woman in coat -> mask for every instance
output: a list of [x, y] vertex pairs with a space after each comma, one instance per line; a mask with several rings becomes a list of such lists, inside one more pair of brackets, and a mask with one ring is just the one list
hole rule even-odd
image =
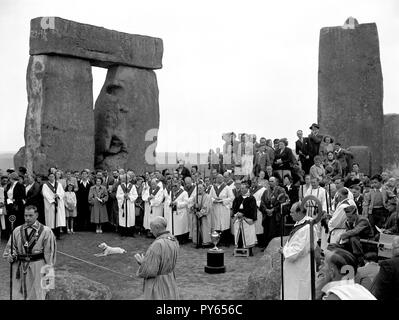
[[103, 184], [102, 186], [103, 180], [100, 176], [95, 179], [95, 185], [91, 187], [89, 193], [88, 200], [91, 205], [91, 223], [96, 224], [96, 233], [102, 233], [101, 225], [106, 222], [108, 222], [108, 216], [106, 204], [108, 200], [108, 192], [105, 186]]

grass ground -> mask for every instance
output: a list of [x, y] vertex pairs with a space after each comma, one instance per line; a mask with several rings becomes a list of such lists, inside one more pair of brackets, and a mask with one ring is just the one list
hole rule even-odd
[[[143, 280], [135, 276], [138, 266], [133, 255], [138, 252], [144, 253], [153, 240], [137, 236], [133, 238], [124, 238], [115, 233], [108, 233], [98, 234], [87, 232], [80, 232], [73, 235], [63, 235], [62, 240], [57, 242], [58, 250], [56, 268], [79, 274], [90, 279], [104, 284], [110, 288], [114, 299], [128, 300], [139, 299], [142, 292], [142, 284]], [[207, 249], [194, 249], [190, 243], [180, 246], [180, 253], [175, 271], [181, 298], [189, 300], [208, 299], [244, 299], [248, 276], [255, 267], [262, 255], [259, 249], [255, 248], [253, 257], [245, 258], [233, 257], [233, 246], [225, 248], [225, 259], [226, 273], [213, 275], [203, 272], [206, 264], [206, 255]], [[0, 259], [0, 299], [8, 299], [9, 291], [9, 266], [5, 259]], [[93, 256], [101, 250], [97, 246], [100, 242], [105, 242], [111, 246], [118, 246], [127, 250], [127, 254], [102, 257]], [[121, 274], [134, 276], [130, 277], [110, 272], [63, 255], [62, 252], [116, 271]], [[5, 245], [5, 242], [0, 242], [0, 252], [2, 256]]]

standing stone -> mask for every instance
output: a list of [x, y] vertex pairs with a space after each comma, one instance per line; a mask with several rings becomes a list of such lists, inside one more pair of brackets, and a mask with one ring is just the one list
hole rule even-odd
[[383, 129], [384, 137], [384, 150], [383, 154], [384, 156], [383, 160], [384, 166], [384, 170], [390, 171], [399, 177], [399, 114], [386, 114], [384, 117], [384, 131]]
[[331, 135], [345, 147], [353, 145], [369, 146], [373, 155], [372, 164], [373, 173], [380, 172], [382, 168], [382, 146], [383, 140], [382, 136], [383, 120], [383, 81], [381, 68], [377, 27], [375, 23], [359, 24], [355, 20], [342, 27], [330, 27], [322, 28], [320, 32], [319, 56], [318, 93], [318, 121], [321, 127], [321, 131]]
[[22, 164], [31, 172], [45, 174], [52, 165], [64, 169], [74, 169], [93, 168], [94, 160], [94, 127], [92, 77], [90, 62], [84, 60], [57, 56], [38, 55], [30, 57], [27, 72], [27, 82], [28, 106], [25, 123], [25, 147], [20, 150], [15, 157], [16, 166]]
[[159, 112], [157, 79], [154, 71], [123, 66], [117, 66], [109, 68], [106, 79], [95, 105], [95, 168], [113, 170], [117, 168], [133, 169], [136, 173], [142, 174], [145, 170], [155, 170], [155, 162], [152, 155], [157, 143], [152, 140], [153, 134], [159, 127]]

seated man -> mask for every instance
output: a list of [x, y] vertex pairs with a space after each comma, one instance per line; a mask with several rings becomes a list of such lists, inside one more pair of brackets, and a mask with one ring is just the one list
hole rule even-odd
[[363, 252], [361, 243], [359, 239], [369, 239], [373, 237], [373, 231], [368, 219], [358, 214], [356, 206], [350, 205], [344, 209], [346, 216], [346, 231], [340, 235], [340, 239], [339, 243], [347, 250], [353, 254], [357, 259], [360, 266], [364, 266]]

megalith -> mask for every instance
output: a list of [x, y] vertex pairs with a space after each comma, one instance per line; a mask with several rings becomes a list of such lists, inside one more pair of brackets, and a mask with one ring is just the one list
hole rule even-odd
[[[156, 146], [156, 141], [151, 140], [151, 130], [157, 130], [159, 126], [159, 112], [157, 79], [154, 71], [124, 66], [117, 66], [109, 68], [106, 79], [95, 105], [95, 168], [113, 170], [119, 168], [132, 169], [141, 175], [145, 170], [155, 170], [155, 163], [148, 162], [148, 157], [153, 156], [152, 152]], [[150, 138], [146, 138], [149, 133]]]
[[390, 171], [398, 177], [399, 177], [399, 114], [385, 114], [384, 117], [384, 128], [383, 132], [384, 144], [383, 160], [384, 166], [384, 170]]
[[322, 28], [320, 32], [319, 53], [318, 88], [318, 121], [323, 132], [331, 135], [345, 147], [353, 145], [357, 146], [368, 146], [373, 155], [372, 164], [372, 172], [380, 172], [382, 168], [383, 118], [383, 82], [380, 58], [378, 33], [376, 23], [358, 24], [356, 20], [349, 18], [344, 26]]
[[92, 168], [94, 160], [94, 126], [93, 107], [92, 76], [90, 63], [85, 60], [58, 56], [42, 55], [30, 56], [27, 71], [27, 84], [28, 106], [26, 115], [24, 136], [26, 145], [15, 155], [15, 164], [25, 166], [29, 172], [44, 174], [53, 166], [65, 169], [75, 169]]
[[[77, 170], [99, 168], [135, 168], [139, 170], [154, 169], [156, 140], [159, 121], [158, 90], [156, 76], [153, 70], [162, 68], [163, 43], [162, 39], [139, 35], [125, 33], [54, 17], [39, 17], [31, 20], [30, 43], [30, 57], [27, 74], [28, 107], [25, 124], [25, 144], [14, 157], [15, 167], [25, 166], [29, 172], [45, 174], [52, 165], [62, 169], [73, 169]], [[91, 66], [109, 68], [107, 79], [96, 104], [96, 117], [94, 116]]]

